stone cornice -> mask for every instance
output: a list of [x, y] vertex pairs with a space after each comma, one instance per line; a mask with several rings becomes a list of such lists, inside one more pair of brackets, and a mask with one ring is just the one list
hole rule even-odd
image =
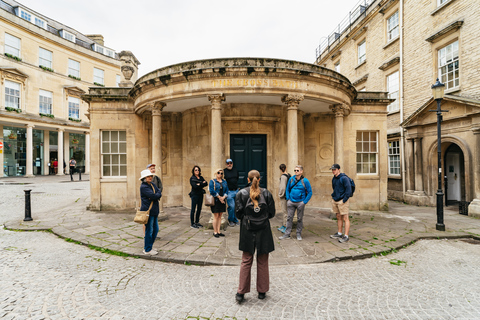
[[385, 12], [389, 10], [397, 1], [398, 3], [398, 0], [391, 0], [387, 2], [379, 11], [381, 14], [385, 14]]
[[397, 65], [400, 61], [400, 57], [397, 56], [384, 63], [380, 66], [378, 68], [383, 71], [387, 70], [388, 69], [393, 66]]
[[462, 20], [458, 20], [454, 22], [443, 28], [426, 39], [425, 39], [427, 42], [434, 43], [438, 41], [446, 36], [451, 33], [456, 31], [463, 25], [464, 21]]
[[353, 82], [353, 86], [356, 86], [364, 82], [368, 79], [369, 74], [365, 74], [365, 75]]

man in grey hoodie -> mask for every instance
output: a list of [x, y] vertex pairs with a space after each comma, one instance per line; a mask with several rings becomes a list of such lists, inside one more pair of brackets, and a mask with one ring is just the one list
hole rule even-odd
[[288, 217], [287, 210], [286, 189], [287, 183], [290, 177], [290, 176], [286, 171], [286, 165], [282, 163], [279, 167], [282, 174], [281, 173], [279, 188], [279, 193], [278, 193], [280, 200], [281, 206], [281, 210], [283, 214], [283, 222], [282, 226], [277, 229], [283, 233], [285, 233], [287, 220], [287, 215]]

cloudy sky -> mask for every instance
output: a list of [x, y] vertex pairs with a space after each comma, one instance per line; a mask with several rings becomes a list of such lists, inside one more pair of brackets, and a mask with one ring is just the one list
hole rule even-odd
[[298, 0], [294, 1], [276, 0], [245, 0], [239, 1], [215, 0], [45, 0], [17, 0], [22, 4], [49, 17], [69, 26], [84, 34], [102, 34], [105, 39], [105, 45], [117, 51], [131, 50], [141, 62], [140, 75], [168, 65], [193, 60], [224, 57], [258, 57], [281, 58], [313, 63], [315, 59], [315, 50], [321, 39], [331, 33], [339, 22], [357, 5], [360, 0]]

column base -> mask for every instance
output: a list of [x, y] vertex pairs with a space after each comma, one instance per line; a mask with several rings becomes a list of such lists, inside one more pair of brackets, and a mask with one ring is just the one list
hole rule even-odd
[[424, 191], [422, 191], [408, 190], [405, 195], [404, 197], [404, 201], [409, 204], [413, 205], [422, 206], [427, 206], [431, 205], [431, 200], [429, 196], [428, 197]]
[[480, 218], [480, 199], [474, 199], [470, 204], [468, 207], [468, 216], [470, 216]]
[[32, 174], [27, 174], [23, 177], [28, 178], [33, 178], [36, 176]]

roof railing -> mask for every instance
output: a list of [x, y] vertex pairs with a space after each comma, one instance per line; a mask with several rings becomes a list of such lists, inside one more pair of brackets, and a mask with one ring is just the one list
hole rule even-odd
[[323, 37], [319, 45], [316, 49], [316, 62], [320, 59], [324, 53], [328, 53], [339, 41], [344, 34], [350, 32], [352, 28], [352, 26], [359, 22], [365, 18], [368, 10], [372, 3], [373, 3], [377, 0], [360, 0], [348, 14], [344, 19], [342, 19], [338, 25], [328, 37]]

